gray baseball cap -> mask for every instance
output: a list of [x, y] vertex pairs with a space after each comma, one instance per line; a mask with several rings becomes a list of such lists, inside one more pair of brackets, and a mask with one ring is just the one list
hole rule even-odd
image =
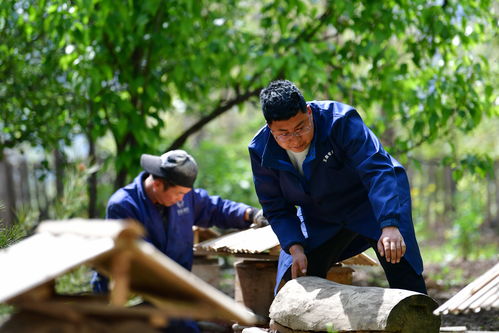
[[192, 188], [196, 179], [198, 170], [197, 164], [192, 156], [182, 150], [171, 150], [160, 156], [146, 154], [142, 154], [141, 159], [141, 165], [144, 170], [153, 175], [164, 178], [176, 185]]

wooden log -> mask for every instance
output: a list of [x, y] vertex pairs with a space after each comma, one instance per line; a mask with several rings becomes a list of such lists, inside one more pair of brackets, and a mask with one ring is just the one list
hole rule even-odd
[[339, 284], [316, 277], [302, 277], [290, 281], [280, 290], [270, 308], [270, 317], [277, 325], [272, 328], [278, 330], [280, 325], [294, 332], [305, 331], [326, 331], [330, 330], [344, 332], [365, 332], [373, 331], [406, 333], [423, 332], [428, 333], [439, 332], [440, 322], [440, 317], [432, 313], [438, 306], [435, 301], [426, 295], [414, 292], [398, 289], [390, 289], [374, 287], [358, 287]]

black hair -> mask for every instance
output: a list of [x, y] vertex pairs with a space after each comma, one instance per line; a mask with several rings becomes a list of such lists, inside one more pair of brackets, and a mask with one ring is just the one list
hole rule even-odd
[[163, 177], [158, 176], [153, 174], [151, 174], [154, 180], [158, 180], [162, 181], [162, 182], [164, 186], [164, 191], [168, 190], [171, 187], [177, 186], [177, 185]]
[[307, 109], [306, 101], [298, 88], [291, 82], [287, 80], [278, 80], [272, 82], [260, 92], [260, 101], [265, 119], [269, 125], [272, 121], [287, 120], [294, 116], [299, 112], [305, 113]]

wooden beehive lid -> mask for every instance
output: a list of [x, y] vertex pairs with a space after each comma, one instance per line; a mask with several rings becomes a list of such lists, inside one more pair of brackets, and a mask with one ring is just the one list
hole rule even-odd
[[232, 320], [249, 324], [255, 321], [254, 315], [247, 309], [168, 258], [153, 246], [138, 237], [143, 234], [143, 229], [139, 224], [128, 221], [80, 220], [69, 221], [50, 221], [42, 223], [35, 234], [7, 248], [0, 251], [0, 266], [2, 270], [0, 277], [0, 303], [13, 301], [73, 269], [83, 264], [88, 264], [109, 276], [113, 259], [117, 254], [126, 252], [130, 262], [130, 290], [164, 310], [164, 314], [177, 313], [180, 307], [194, 319], [207, 319]]
[[487, 310], [493, 308], [499, 308], [499, 263], [498, 263], [482, 275], [477, 278], [461, 290], [455, 295], [435, 310], [434, 314], [438, 315], [451, 313], [456, 314], [470, 312], [468, 311], [478, 312], [483, 309]]
[[[249, 255], [257, 259], [260, 254], [262, 257], [271, 256], [277, 257], [279, 255], [280, 247], [278, 238], [272, 230], [270, 225], [261, 228], [245, 230], [228, 234], [217, 238], [208, 240], [195, 245], [195, 253], [202, 255], [216, 254], [227, 255], [235, 255], [244, 256]], [[352, 265], [361, 265], [374, 266], [378, 265], [377, 261], [363, 253], [342, 261], [343, 264]]]
[[224, 235], [220, 237], [202, 242], [196, 245], [195, 248], [196, 253], [207, 254], [258, 254], [267, 253], [279, 247], [279, 241], [269, 225], [264, 227], [253, 229], [252, 228], [245, 230]]

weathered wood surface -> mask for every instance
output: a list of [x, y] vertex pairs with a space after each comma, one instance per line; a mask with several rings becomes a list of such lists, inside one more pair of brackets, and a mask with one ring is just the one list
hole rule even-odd
[[279, 291], [270, 308], [270, 318], [278, 325], [295, 332], [306, 331], [328, 331], [331, 327], [335, 330], [342, 332], [378, 331], [385, 332], [416, 333], [423, 332], [428, 333], [439, 332], [440, 322], [440, 317], [433, 314], [438, 305], [434, 300], [424, 294], [403, 290], [372, 287], [358, 287], [338, 284], [327, 280], [315, 277], [302, 277], [290, 281]]
[[205, 253], [227, 253], [225, 254], [247, 253], [251, 254], [267, 252], [279, 247], [279, 241], [269, 225], [261, 228], [249, 229], [225, 235], [196, 244], [195, 249], [197, 251]]
[[[130, 292], [138, 294], [161, 309], [163, 317], [176, 317], [233, 321], [250, 324], [254, 323], [256, 319], [253, 313], [226, 295], [211, 286], [167, 257], [152, 245], [138, 238], [141, 233], [140, 226], [124, 221], [98, 221], [78, 220], [42, 223], [35, 234], [6, 249], [0, 250], [0, 266], [2, 270], [0, 277], [0, 302], [7, 302], [20, 306], [33, 302], [50, 301], [53, 297], [53, 289], [50, 284], [55, 278], [83, 264], [88, 264], [114, 279], [116, 290], [112, 289], [111, 300], [114, 305], [123, 305]], [[104, 307], [95, 307], [96, 311], [102, 311]], [[86, 312], [79, 308], [77, 312]], [[182, 309], [181, 314], [175, 309]]]
[[[57, 226], [50, 222], [42, 224], [38, 229], [37, 233], [5, 249], [0, 250], [0, 266], [2, 270], [0, 277], [0, 302], [6, 301], [12, 297], [19, 295], [31, 289], [48, 282], [95, 257], [112, 250], [114, 246], [113, 236], [117, 236], [122, 228], [112, 223], [111, 226], [103, 226], [102, 232], [110, 237], [93, 237], [85, 235], [85, 231], [94, 228], [81, 228], [78, 220], [72, 232], [67, 231], [62, 238], [59, 233], [53, 233], [48, 230]], [[63, 223], [58, 223], [62, 229], [69, 228]], [[96, 222], [96, 228], [100, 225]]]

